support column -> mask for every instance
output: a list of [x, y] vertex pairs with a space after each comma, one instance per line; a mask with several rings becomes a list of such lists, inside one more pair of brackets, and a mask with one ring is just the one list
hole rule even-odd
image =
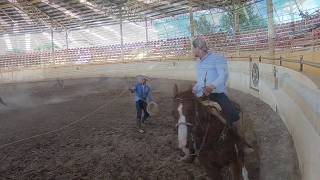
[[291, 1], [293, 0], [289, 1], [289, 10], [292, 24], [293, 22], [294, 24], [294, 14], [293, 1]]
[[149, 42], [148, 35], [148, 25], [147, 18], [145, 18], [145, 28], [146, 42], [144, 48], [145, 54], [148, 55], [149, 53], [148, 49], [149, 51], [149, 45], [148, 40]]
[[240, 4], [239, 0], [237, 0], [235, 5], [234, 12], [234, 31], [235, 31], [234, 33], [236, 38], [237, 46], [237, 55], [240, 56], [240, 21], [239, 12]]
[[268, 45], [271, 58], [272, 57], [274, 57], [275, 53], [275, 33], [273, 17], [273, 4], [272, 0], [267, 0], [267, 5], [268, 21]]
[[51, 44], [52, 48], [51, 46], [52, 54], [54, 51], [54, 42], [53, 37], [54, 39], [53, 34], [53, 29], [51, 27]]
[[[291, 19], [291, 24], [290, 22], [291, 26], [290, 24], [291, 28], [290, 29], [293, 34], [295, 30], [294, 14], [294, 7], [293, 0], [290, 0], [289, 3], [289, 8]], [[287, 48], [290, 48], [290, 50], [293, 50], [292, 44], [293, 45], [291, 41], [291, 37], [289, 37], [290, 39], [290, 46]], [[293, 42], [293, 39], [292, 40]]]
[[66, 28], [66, 47], [68, 50], [68, 30]]
[[121, 58], [123, 62], [124, 60], [124, 56], [123, 41], [123, 32], [122, 21], [123, 23], [122, 18], [122, 6], [119, 6], [120, 18], [120, 37], [121, 51]]
[[148, 37], [148, 29], [147, 18], [145, 18], [145, 28], [146, 40], [147, 44], [149, 40]]
[[51, 45], [52, 47], [51, 48], [52, 52], [51, 57], [52, 55], [52, 60], [55, 66], [55, 63], [56, 65], [55, 60], [54, 46], [54, 42], [53, 37], [54, 39], [53, 33], [53, 29], [51, 26]]
[[192, 43], [194, 39], [194, 34], [195, 30], [194, 30], [195, 28], [193, 16], [193, 10], [192, 5], [190, 0], [189, 8], [189, 12], [190, 26], [191, 37], [190, 39], [191, 43], [190, 41], [191, 47], [191, 52], [190, 54], [193, 58], [193, 48]]

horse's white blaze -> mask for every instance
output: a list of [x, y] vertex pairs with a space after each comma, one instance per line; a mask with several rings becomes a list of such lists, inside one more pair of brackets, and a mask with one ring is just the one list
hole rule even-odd
[[244, 165], [242, 168], [242, 174], [243, 180], [249, 180], [248, 173]]
[[[186, 124], [186, 118], [183, 114], [182, 111], [183, 105], [180, 103], [177, 110], [178, 110], [179, 115], [179, 119], [178, 121], [179, 126], [178, 127], [178, 145], [181, 150], [185, 153], [185, 157], [187, 157], [189, 155], [189, 151], [187, 147], [187, 132], [188, 134], [187, 128], [188, 128]], [[179, 124], [179, 123], [183, 123], [181, 124]]]

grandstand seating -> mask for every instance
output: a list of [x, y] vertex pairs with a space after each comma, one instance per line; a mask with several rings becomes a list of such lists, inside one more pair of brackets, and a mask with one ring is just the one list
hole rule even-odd
[[[44, 66], [49, 65], [81, 64], [94, 63], [106, 63], [115, 62], [118, 60], [124, 60], [128, 61], [137, 59], [146, 58], [180, 57], [181, 57], [190, 55], [190, 42], [189, 37], [180, 37], [171, 39], [145, 42], [137, 42], [124, 44], [122, 50], [120, 44], [116, 44], [105, 46], [65, 49], [60, 49], [53, 52], [49, 51], [24, 53], [9, 53], [0, 56], [0, 67], [6, 69], [14, 69], [22, 67], [30, 67], [42, 65]], [[320, 16], [316, 17], [316, 18], [281, 24], [275, 26], [275, 40], [276, 50], [280, 50], [295, 49], [320, 44]], [[247, 51], [268, 50], [268, 30], [264, 28], [242, 32], [239, 34], [230, 34], [223, 32], [206, 34], [202, 36], [207, 39], [209, 47], [215, 51], [233, 52], [238, 50], [243, 51]]]

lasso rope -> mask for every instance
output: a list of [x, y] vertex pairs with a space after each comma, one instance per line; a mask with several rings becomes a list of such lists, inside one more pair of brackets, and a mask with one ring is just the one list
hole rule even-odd
[[[8, 146], [22, 142], [28, 140], [32, 139], [46, 135], [55, 133], [65, 129], [77, 123], [78, 123], [83, 120], [94, 114], [115, 100], [116, 100], [116, 98], [112, 98], [111, 100], [101, 105], [91, 112], [87, 114], [76, 120], [75, 120], [68, 124], [57, 129], [47, 132], [31, 136], [31, 137], [24, 138], [19, 140], [8, 143], [0, 146], [0, 150]], [[121, 92], [117, 97], [121, 97], [127, 91], [125, 90]]]

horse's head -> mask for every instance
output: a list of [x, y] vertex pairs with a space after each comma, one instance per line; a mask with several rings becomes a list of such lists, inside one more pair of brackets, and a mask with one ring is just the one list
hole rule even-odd
[[176, 126], [178, 131], [178, 145], [180, 149], [184, 152], [184, 156], [183, 159], [188, 159], [190, 156], [191, 143], [188, 143], [188, 135], [189, 129], [193, 123], [195, 115], [195, 109], [194, 107], [196, 98], [192, 92], [192, 88], [189, 88], [189, 89], [185, 91], [179, 92], [177, 85], [174, 86], [173, 96], [174, 104], [173, 108], [174, 108], [172, 112], [174, 117], [177, 122]]
[[187, 122], [191, 123], [193, 122], [191, 122], [194, 116], [195, 112], [194, 104], [195, 98], [195, 97], [192, 91], [192, 87], [191, 86], [188, 90], [179, 92], [178, 87], [175, 83], [173, 91], [173, 98], [174, 104], [173, 108], [174, 108], [172, 113], [174, 118], [178, 121], [180, 119], [181, 119], [183, 115], [185, 117]]

